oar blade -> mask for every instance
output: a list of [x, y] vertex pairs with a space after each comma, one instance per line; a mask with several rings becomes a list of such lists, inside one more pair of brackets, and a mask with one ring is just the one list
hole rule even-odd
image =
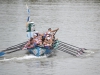
[[6, 54], [4, 52], [0, 52], [0, 56], [2, 56]]

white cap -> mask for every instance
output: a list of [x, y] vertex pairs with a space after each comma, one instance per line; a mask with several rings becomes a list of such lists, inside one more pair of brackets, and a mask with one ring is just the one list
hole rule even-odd
[[37, 36], [37, 34], [34, 34], [34, 36]]

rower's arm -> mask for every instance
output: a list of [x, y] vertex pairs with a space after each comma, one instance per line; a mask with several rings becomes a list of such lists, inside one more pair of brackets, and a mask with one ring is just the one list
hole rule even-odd
[[58, 28], [57, 29], [50, 31], [52, 32], [54, 32], [60, 29]]

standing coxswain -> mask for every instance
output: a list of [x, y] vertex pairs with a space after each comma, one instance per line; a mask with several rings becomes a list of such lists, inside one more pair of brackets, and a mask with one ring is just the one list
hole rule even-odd
[[27, 22], [26, 26], [26, 30], [28, 39], [31, 39], [29, 38], [33, 37], [35, 29], [35, 25], [34, 22]]

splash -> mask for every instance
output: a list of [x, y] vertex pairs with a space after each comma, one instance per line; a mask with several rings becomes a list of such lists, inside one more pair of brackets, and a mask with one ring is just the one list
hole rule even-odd
[[86, 53], [85, 56], [90, 56], [95, 53], [94, 51], [90, 50], [85, 50], [84, 52]]

